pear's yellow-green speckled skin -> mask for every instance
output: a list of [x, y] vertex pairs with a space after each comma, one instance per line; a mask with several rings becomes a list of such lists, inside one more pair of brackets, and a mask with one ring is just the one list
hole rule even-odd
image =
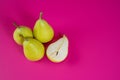
[[42, 19], [38, 19], [40, 20], [37, 20], [34, 27], [33, 32], [34, 37], [42, 43], [45, 43], [51, 41], [54, 36], [54, 31], [52, 27], [44, 20]]
[[[31, 37], [32, 39], [33, 35], [32, 30], [29, 28], [25, 26], [21, 26], [17, 28], [16, 28], [13, 34], [13, 38], [17, 44], [22, 45], [23, 44], [23, 37], [28, 37]], [[24, 36], [22, 37], [20, 35]]]
[[37, 61], [43, 58], [45, 51], [44, 45], [38, 41], [34, 39], [30, 38], [29, 39], [25, 39], [23, 43], [24, 54], [27, 59], [31, 61]]

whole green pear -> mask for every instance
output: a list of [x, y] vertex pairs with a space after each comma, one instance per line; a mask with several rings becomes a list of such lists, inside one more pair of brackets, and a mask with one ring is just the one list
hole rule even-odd
[[23, 44], [23, 48], [25, 57], [30, 61], [36, 61], [41, 60], [44, 56], [45, 50], [44, 45], [37, 40], [32, 38], [25, 38]]
[[[20, 45], [24, 44], [23, 43], [23, 37], [27, 37], [31, 37], [32, 39], [33, 35], [32, 31], [29, 27], [25, 26], [20, 26], [15, 23], [13, 24], [16, 28], [13, 34], [13, 38], [16, 43]], [[23, 36], [22, 38], [21, 35]]]
[[42, 11], [40, 14], [40, 17], [36, 22], [34, 26], [33, 33], [34, 37], [42, 43], [46, 43], [52, 40], [54, 36], [54, 31], [52, 27], [51, 28], [50, 24], [48, 24], [46, 20], [42, 19]]

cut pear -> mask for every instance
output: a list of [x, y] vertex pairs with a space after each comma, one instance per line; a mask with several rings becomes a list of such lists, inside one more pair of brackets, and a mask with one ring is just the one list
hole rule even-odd
[[68, 54], [68, 43], [69, 45], [68, 41], [69, 42], [67, 37], [64, 35], [62, 35], [64, 36], [55, 42], [49, 45], [46, 52], [47, 56], [50, 61], [58, 63], [59, 62], [61, 62], [66, 59], [66, 58]]

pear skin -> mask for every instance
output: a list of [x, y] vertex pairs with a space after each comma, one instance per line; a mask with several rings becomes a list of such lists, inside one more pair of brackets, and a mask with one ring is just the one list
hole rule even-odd
[[45, 50], [44, 45], [35, 39], [31, 38], [26, 38], [28, 39], [24, 39], [23, 46], [24, 54], [26, 58], [30, 61], [36, 61], [41, 60], [44, 56]]
[[42, 43], [46, 43], [52, 40], [54, 36], [54, 31], [52, 27], [51, 28], [50, 24], [48, 24], [46, 20], [42, 19], [42, 11], [40, 14], [40, 17], [36, 22], [34, 26], [33, 33], [34, 37]]
[[22, 39], [21, 35], [24, 37], [29, 37], [33, 38], [33, 34], [31, 29], [29, 27], [25, 26], [18, 26], [15, 22], [14, 25], [16, 28], [13, 34], [13, 38], [15, 42], [19, 45], [22, 45], [23, 43], [23, 37]]

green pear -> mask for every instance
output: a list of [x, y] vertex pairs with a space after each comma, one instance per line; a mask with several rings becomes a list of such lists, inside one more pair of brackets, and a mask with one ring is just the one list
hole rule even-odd
[[46, 43], [52, 40], [54, 36], [54, 31], [52, 27], [48, 24], [46, 20], [42, 19], [42, 11], [40, 14], [40, 17], [36, 22], [34, 26], [33, 33], [34, 37], [42, 43]]
[[24, 44], [23, 43], [23, 37], [22, 39], [21, 35], [24, 37], [31, 37], [32, 39], [33, 35], [32, 31], [29, 27], [25, 26], [20, 26], [15, 23], [13, 24], [16, 28], [13, 34], [13, 38], [16, 43], [20, 45]]
[[30, 61], [37, 61], [42, 59], [44, 55], [45, 51], [44, 45], [37, 40], [32, 38], [24, 38], [23, 47], [25, 57]]

